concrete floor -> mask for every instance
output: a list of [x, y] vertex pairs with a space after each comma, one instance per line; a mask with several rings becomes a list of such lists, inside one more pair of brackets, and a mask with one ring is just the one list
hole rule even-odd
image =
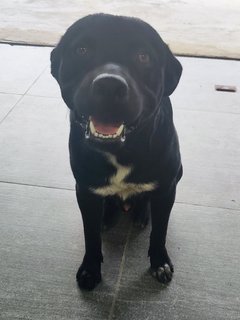
[[[67, 144], [68, 136], [68, 112], [62, 101], [56, 84], [49, 74], [49, 58], [50, 48], [22, 47], [0, 45], [0, 164], [0, 319], [7, 320], [23, 319], [40, 320], [44, 319], [53, 320], [127, 319], [150, 320], [164, 319], [173, 320], [230, 320], [240, 319], [240, 159], [240, 62], [186, 58], [180, 58], [184, 68], [184, 72], [181, 83], [173, 96], [175, 122], [180, 138], [184, 167], [184, 178], [179, 185], [177, 199], [170, 221], [167, 246], [175, 265], [175, 273], [172, 283], [167, 287], [161, 286], [149, 275], [147, 253], [149, 228], [140, 233], [131, 227], [127, 216], [123, 216], [118, 226], [104, 235], [103, 245], [105, 260], [103, 267], [103, 281], [94, 292], [80, 292], [75, 281], [75, 275], [84, 251], [82, 224], [74, 193], [74, 182], [69, 168]], [[237, 85], [238, 93], [214, 92], [214, 84]]]

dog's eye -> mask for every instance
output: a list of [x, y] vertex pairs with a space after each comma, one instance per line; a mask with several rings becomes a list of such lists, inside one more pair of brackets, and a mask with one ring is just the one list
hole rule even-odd
[[148, 64], [150, 62], [150, 58], [149, 54], [148, 54], [144, 52], [140, 52], [137, 54], [137, 58], [140, 63], [144, 64]]
[[76, 49], [76, 52], [77, 54], [82, 56], [87, 54], [88, 50], [88, 48], [83, 46], [79, 47]]

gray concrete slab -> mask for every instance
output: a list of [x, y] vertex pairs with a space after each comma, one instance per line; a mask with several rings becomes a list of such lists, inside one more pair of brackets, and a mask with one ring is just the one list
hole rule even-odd
[[[108, 319], [114, 302], [113, 316], [117, 319], [160, 319], [204, 319], [238, 319], [240, 313], [239, 300], [240, 272], [235, 263], [240, 260], [238, 246], [240, 239], [239, 229], [240, 225], [239, 211], [200, 207], [179, 204], [175, 205], [169, 228], [168, 241], [168, 248], [175, 265], [175, 273], [173, 281], [168, 287], [161, 286], [149, 275], [147, 253], [149, 237], [149, 228], [140, 233], [133, 228], [122, 259], [128, 227], [123, 223], [104, 237], [104, 250], [105, 262], [103, 266], [103, 282], [94, 293], [80, 293], [76, 287], [75, 274], [84, 249], [81, 221], [73, 191], [0, 184], [1, 203], [5, 209], [1, 216], [0, 249], [1, 257], [0, 264], [1, 272], [0, 277], [1, 315], [3, 319], [40, 319], [44, 317], [51, 319], [93, 319]], [[124, 262], [119, 273], [121, 260]], [[120, 275], [120, 286], [117, 282]]]
[[23, 94], [33, 85], [33, 83], [49, 64], [49, 53], [51, 49], [47, 48], [30, 47], [18, 46], [12, 46], [4, 44], [0, 44], [0, 59], [1, 63], [0, 84], [0, 92], [6, 93]]
[[182, 156], [184, 165], [184, 176], [179, 186], [177, 198], [180, 202], [197, 204], [209, 206], [238, 209], [240, 208], [240, 195], [239, 191], [240, 185], [239, 161], [240, 157], [240, 114], [192, 111], [192, 110], [175, 109], [175, 121], [181, 143]]
[[53, 78], [50, 72], [50, 55], [49, 57], [49, 65], [44, 72], [28, 91], [27, 94], [28, 95], [40, 96], [45, 97], [53, 97], [60, 98], [61, 96], [60, 90], [56, 80]]
[[1, 211], [0, 223], [0, 319], [7, 319], [102, 319], [107, 319], [113, 301], [117, 279], [127, 232], [123, 222], [119, 224], [115, 231], [104, 235], [103, 250], [107, 261], [103, 265], [103, 281], [93, 293], [85, 293], [78, 290], [75, 279], [75, 275], [84, 253], [83, 229], [80, 214], [75, 199], [75, 193], [71, 191], [6, 184], [0, 184]]
[[1, 105], [0, 112], [0, 122], [4, 120], [4, 119], [7, 115], [12, 109], [20, 99], [21, 97], [20, 95], [12, 94], [8, 94], [0, 93], [0, 107]]
[[[202, 111], [213, 112], [240, 113], [240, 65], [239, 61], [204, 59], [188, 58], [178, 57], [183, 66], [183, 71], [181, 80], [177, 89], [172, 96], [172, 101], [175, 109], [181, 108], [182, 109]], [[215, 85], [222, 85], [235, 86], [238, 91], [234, 93], [228, 92], [220, 92], [215, 90]]]
[[171, 257], [175, 265], [175, 273], [172, 282], [169, 286], [160, 286], [147, 272], [148, 263], [147, 256], [149, 229], [141, 233], [133, 232], [128, 243], [125, 253], [125, 263], [123, 268], [118, 297], [114, 314], [117, 319], [169, 319], [235, 319], [239, 319], [240, 313], [239, 279], [240, 271], [234, 261], [240, 261], [240, 254], [238, 248], [240, 240], [240, 220], [239, 211], [235, 211], [180, 204], [175, 204], [170, 221], [167, 245]]
[[68, 159], [68, 140], [69, 122], [67, 109], [61, 100], [57, 98], [46, 98], [30, 96], [25, 96], [5, 120], [0, 127], [0, 144], [5, 148], [0, 153], [0, 160], [3, 169], [0, 173], [0, 181], [4, 181], [29, 184], [36, 185], [40, 185], [63, 188], [74, 188], [74, 183]]

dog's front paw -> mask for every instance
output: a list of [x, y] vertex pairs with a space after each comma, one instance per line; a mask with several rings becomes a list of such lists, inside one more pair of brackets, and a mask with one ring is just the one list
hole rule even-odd
[[172, 279], [174, 271], [174, 267], [168, 255], [166, 248], [165, 247], [156, 251], [157, 250], [153, 250], [149, 249], [149, 253], [151, 265], [150, 271], [152, 276], [158, 280], [161, 283], [165, 284], [169, 283]]
[[89, 290], [93, 290], [101, 280], [101, 273], [99, 272], [91, 272], [85, 269], [83, 265], [81, 265], [76, 275], [76, 277], [78, 284], [81, 289]]
[[172, 279], [173, 274], [174, 270], [172, 264], [171, 266], [167, 263], [165, 263], [165, 264], [156, 268], [152, 268], [150, 269], [151, 275], [155, 278], [161, 283], [165, 284], [169, 283]]

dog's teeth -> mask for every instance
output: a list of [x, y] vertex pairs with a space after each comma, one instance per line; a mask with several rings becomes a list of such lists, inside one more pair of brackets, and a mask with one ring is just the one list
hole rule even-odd
[[107, 139], [114, 139], [118, 137], [122, 134], [124, 127], [123, 123], [121, 126], [120, 126], [115, 134], [108, 134], [110, 135], [100, 133], [98, 132], [97, 131], [94, 126], [93, 122], [90, 119], [89, 124], [89, 128], [92, 135], [98, 138]]
[[90, 119], [90, 125], [89, 123], [90, 130], [92, 134], [95, 134], [96, 130], [92, 121]]
[[116, 133], [117, 136], [120, 136], [123, 130], [124, 127], [123, 123], [118, 129]]

